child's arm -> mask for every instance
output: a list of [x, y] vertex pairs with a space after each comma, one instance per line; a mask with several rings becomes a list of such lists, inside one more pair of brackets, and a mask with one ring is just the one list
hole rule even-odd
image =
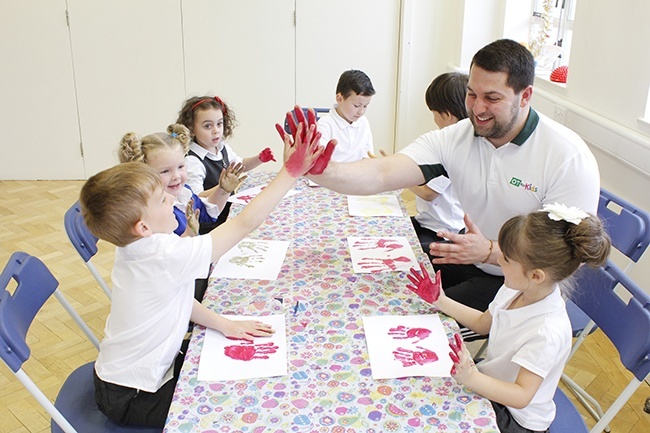
[[541, 385], [543, 378], [522, 367], [520, 369], [514, 383], [500, 380], [479, 372], [475, 366], [467, 349], [462, 343], [461, 339], [457, 338], [462, 347], [458, 350], [452, 344], [451, 346], [456, 358], [452, 372], [452, 376], [460, 383], [470, 388], [478, 394], [490, 400], [518, 409], [526, 407], [530, 402]]
[[318, 144], [319, 135], [315, 131], [315, 127], [311, 126], [304, 139], [297, 138], [294, 146], [287, 150], [287, 158], [285, 164], [273, 180], [243, 209], [241, 213], [210, 232], [213, 242], [212, 261], [214, 262], [252, 231], [261, 225], [279, 202], [295, 183], [296, 179], [310, 170], [323, 151]]
[[462, 304], [446, 296], [441, 284], [440, 271], [437, 272], [433, 281], [431, 279], [426, 270], [425, 266], [421, 263], [419, 273], [415, 268], [411, 268], [407, 277], [411, 282], [406, 287], [426, 301], [433, 304], [444, 313], [478, 334], [485, 335], [489, 333], [492, 321], [492, 317], [489, 311], [482, 312]]
[[268, 146], [260, 152], [257, 156], [253, 157], [248, 157], [243, 159], [243, 164], [245, 168], [245, 171], [249, 171], [264, 163], [271, 161], [276, 161], [272, 151]]
[[192, 310], [191, 319], [194, 323], [219, 331], [225, 336], [231, 338], [245, 339], [252, 341], [254, 337], [267, 337], [276, 332], [268, 325], [258, 321], [233, 321], [224, 317], [209, 309], [195, 299]]

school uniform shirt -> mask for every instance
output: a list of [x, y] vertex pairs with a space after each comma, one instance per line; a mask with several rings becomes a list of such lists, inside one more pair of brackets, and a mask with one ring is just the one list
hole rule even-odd
[[190, 143], [190, 150], [195, 154], [186, 156], [186, 162], [188, 177], [186, 181], [194, 193], [199, 194], [206, 189], [204, 186], [204, 181], [207, 173], [203, 161], [206, 158], [211, 160], [220, 162], [223, 160], [222, 151], [225, 148], [227, 155], [227, 160], [231, 163], [239, 163], [243, 161], [224, 140], [219, 143], [217, 154], [211, 152], [202, 147], [195, 142]]
[[95, 366], [96, 373], [102, 381], [154, 393], [173, 376], [173, 365], [188, 327], [193, 306], [195, 278], [207, 278], [212, 252], [212, 240], [210, 236], [182, 237], [173, 234], [155, 234], [149, 237], [139, 239], [124, 247], [116, 247], [112, 281], [113, 288], [110, 313], [106, 323], [105, 336], [100, 345], [100, 350]]
[[332, 138], [338, 141], [331, 158], [332, 161], [341, 162], [354, 162], [368, 157], [367, 153], [370, 152], [374, 153], [373, 139], [369, 123], [366, 117], [362, 116], [359, 120], [351, 123], [341, 117], [336, 111], [336, 104], [329, 112], [318, 120], [318, 130], [321, 134], [320, 145], [325, 146]]
[[[465, 119], [444, 128], [426, 133], [400, 151], [418, 164], [427, 182], [441, 174], [448, 177], [458, 197], [461, 206], [487, 239], [497, 240], [499, 230], [506, 220], [518, 214], [524, 214], [541, 209], [544, 204], [557, 202], [569, 206], [576, 206], [589, 213], [596, 214], [600, 188], [600, 178], [596, 160], [584, 141], [573, 131], [531, 109], [524, 127], [512, 141], [497, 148], [485, 138], [474, 135], [474, 129], [469, 119]], [[501, 267], [489, 264], [475, 263], [477, 267], [490, 274], [502, 276]]]
[[434, 200], [428, 201], [416, 196], [416, 206], [417, 214], [415, 218], [422, 227], [430, 230], [436, 232], [440, 230], [446, 230], [457, 233], [465, 227], [464, 220], [464, 213], [459, 201], [449, 179], [444, 176], [439, 176], [427, 182], [426, 186], [439, 194]]
[[507, 408], [518, 423], [525, 428], [537, 431], [545, 431], [555, 418], [555, 407], [553, 397], [571, 348], [572, 336], [571, 325], [559, 287], [556, 285], [555, 290], [545, 298], [531, 305], [511, 310], [507, 309], [520, 292], [502, 286], [489, 307], [492, 318], [492, 322], [485, 360], [476, 365], [482, 373], [501, 380], [514, 383], [521, 367], [543, 378], [541, 385], [529, 404], [523, 409]]

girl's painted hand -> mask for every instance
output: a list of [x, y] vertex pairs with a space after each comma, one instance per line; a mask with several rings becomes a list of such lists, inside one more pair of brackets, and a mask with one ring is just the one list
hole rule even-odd
[[187, 227], [183, 235], [188, 236], [194, 236], [198, 234], [199, 230], [199, 219], [200, 209], [194, 209], [194, 200], [190, 199], [186, 206], [185, 210], [185, 214], [187, 222]]
[[235, 340], [244, 340], [253, 341], [255, 337], [269, 337], [275, 333], [271, 326], [259, 321], [248, 320], [238, 321], [229, 320], [228, 324], [222, 331], [225, 337]]
[[276, 159], [274, 157], [272, 150], [268, 147], [264, 149], [258, 154], [258, 157], [262, 163], [266, 163], [267, 162], [272, 161], [276, 162]]
[[428, 303], [434, 303], [439, 299], [441, 292], [441, 280], [440, 271], [436, 272], [433, 282], [431, 279], [423, 263], [420, 263], [420, 273], [414, 268], [410, 269], [411, 274], [407, 274], [407, 277], [414, 285], [407, 284], [407, 288], [419, 296]]
[[244, 166], [241, 162], [236, 164], [233, 162], [226, 168], [221, 172], [218, 186], [227, 193], [229, 194], [235, 191], [247, 177], [247, 175], [243, 175], [244, 170]]
[[468, 350], [464, 345], [461, 337], [458, 333], [454, 333], [454, 342], [449, 342], [450, 351], [449, 356], [454, 364], [451, 369], [450, 374], [460, 383], [466, 383], [472, 374], [477, 370], [475, 365]]

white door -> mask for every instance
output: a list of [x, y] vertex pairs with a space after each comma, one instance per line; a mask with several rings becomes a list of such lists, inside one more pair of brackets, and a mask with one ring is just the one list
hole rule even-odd
[[296, 101], [302, 106], [329, 107], [334, 104], [336, 87], [340, 74], [347, 69], [362, 69], [371, 79], [376, 92], [366, 113], [370, 123], [376, 151], [380, 148], [392, 153], [393, 151], [397, 82], [400, 1], [352, 0], [330, 0], [324, 1], [296, 0]]
[[162, 131], [175, 120], [177, 108], [184, 98], [183, 54], [180, 0], [100, 0], [96, 1], [78, 0], [68, 0], [72, 48], [79, 105], [79, 118], [84, 149], [86, 175], [90, 176], [117, 163], [116, 152], [120, 138], [127, 132], [132, 131], [142, 135]]
[[[255, 0], [183, 0], [182, 5], [187, 96], [218, 95], [234, 112], [239, 124], [234, 130], [233, 138], [228, 141], [238, 155], [244, 157], [256, 155], [267, 146], [272, 148], [279, 163], [264, 164], [263, 169], [276, 170], [281, 167], [282, 143], [274, 127], [275, 123], [282, 123], [285, 113], [292, 108], [294, 103], [295, 60], [293, 13], [294, 1], [270, 2]], [[179, 100], [177, 111], [182, 107]]]
[[2, 0], [0, 19], [0, 117], [1, 130], [0, 149], [2, 153], [0, 160], [0, 179], [7, 180], [32, 179], [84, 179], [83, 159], [81, 155], [74, 87], [74, 83], [66, 14], [65, 0], [36, 0], [22, 1]]

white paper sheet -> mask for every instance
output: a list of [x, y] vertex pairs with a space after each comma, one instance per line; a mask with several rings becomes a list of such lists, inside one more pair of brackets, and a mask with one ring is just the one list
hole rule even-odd
[[[227, 201], [235, 204], [239, 204], [246, 205], [264, 189], [267, 185], [258, 186], [239, 191], [235, 194], [229, 197]], [[290, 189], [285, 195], [282, 199], [289, 197], [298, 193], [299, 191], [295, 189]]]
[[450, 377], [450, 371], [453, 364], [448, 354], [450, 350], [444, 328], [437, 314], [413, 316], [375, 316], [363, 317], [364, 330], [369, 353], [372, 375], [374, 379], [381, 379], [417, 376]]
[[375, 195], [373, 196], [347, 196], [349, 215], [354, 216], [404, 216], [397, 197], [393, 195]]
[[259, 240], [245, 238], [223, 255], [217, 262], [211, 274], [212, 277], [239, 279], [270, 280], [277, 279], [287, 252], [289, 241], [281, 241]]
[[199, 381], [237, 380], [264, 377], [282, 376], [287, 374], [287, 354], [285, 320], [285, 315], [257, 316], [225, 316], [232, 320], [256, 320], [271, 325], [276, 332], [271, 337], [255, 338], [252, 343], [244, 340], [231, 340], [214, 330], [207, 328], [202, 348], [197, 377]]
[[356, 273], [366, 273], [389, 272], [407, 271], [412, 267], [418, 267], [417, 261], [414, 253], [406, 237], [348, 237], [348, 245], [355, 274]]

